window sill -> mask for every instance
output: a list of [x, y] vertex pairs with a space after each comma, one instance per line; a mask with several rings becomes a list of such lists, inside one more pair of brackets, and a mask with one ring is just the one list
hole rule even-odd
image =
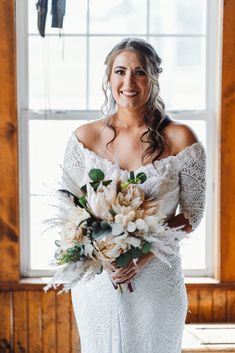
[[[0, 290], [34, 290], [43, 290], [43, 287], [47, 285], [49, 281], [49, 277], [31, 277], [29, 278], [23, 278], [18, 282], [0, 282]], [[187, 289], [194, 288], [194, 289], [199, 288], [197, 289], [203, 288], [210, 287], [217, 288], [215, 287], [224, 288], [235, 288], [235, 282], [220, 282], [217, 280], [213, 278], [209, 277], [185, 277], [185, 284]]]

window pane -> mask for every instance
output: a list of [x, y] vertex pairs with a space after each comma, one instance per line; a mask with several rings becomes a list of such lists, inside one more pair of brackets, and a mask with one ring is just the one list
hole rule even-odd
[[105, 0], [90, 0], [90, 33], [94, 34], [101, 33], [107, 34], [122, 33], [135, 33], [137, 34], [146, 32], [147, 6], [147, 0], [113, 0], [109, 2]]
[[205, 69], [206, 65], [205, 60], [205, 38], [165, 38], [151, 38], [150, 41], [159, 55], [162, 59], [162, 65], [163, 71], [160, 75], [159, 81], [160, 83], [160, 94], [164, 101], [168, 110], [196, 110], [205, 109]]
[[35, 270], [39, 269], [43, 270], [48, 269], [53, 269], [48, 265], [53, 258], [55, 247], [55, 240], [59, 238], [55, 228], [51, 230], [44, 233], [46, 226], [42, 223], [47, 219], [53, 218], [53, 213], [50, 204], [53, 204], [53, 198], [48, 196], [31, 196], [30, 199], [30, 249], [30, 265], [31, 269]]
[[66, 109], [70, 110], [75, 109], [86, 109], [86, 42], [85, 38], [75, 37], [49, 37], [43, 38], [34, 36], [29, 38], [29, 109], [35, 110], [40, 109]]
[[[67, 0], [66, 3], [66, 11], [63, 22], [63, 28], [62, 32], [66, 34], [67, 33], [77, 33], [81, 34], [86, 32], [87, 24], [87, 1], [83, 0]], [[37, 23], [37, 17], [36, 0], [28, 0], [28, 26], [30, 34], [34, 33], [38, 34]], [[48, 9], [46, 21], [46, 27], [45, 31], [46, 35], [49, 34], [58, 34], [60, 29], [56, 28], [51, 28], [52, 17], [51, 14], [51, 2], [48, 2]]]
[[61, 176], [61, 170], [60, 166], [63, 162], [65, 147], [71, 133], [79, 126], [86, 121], [82, 120], [77, 121], [75, 120], [69, 121], [31, 120], [29, 124], [29, 151], [30, 163], [29, 167], [30, 179], [30, 194], [44, 194], [49, 193], [54, 190], [52, 189], [57, 187]]
[[51, 206], [55, 201], [51, 195], [54, 190], [58, 188], [61, 177], [61, 170], [59, 166], [63, 161], [66, 144], [72, 132], [79, 126], [85, 122], [84, 120], [74, 121], [36, 121], [30, 121], [29, 131], [30, 161], [29, 171], [30, 169], [30, 259], [30, 263], [33, 269], [50, 269], [49, 264], [53, 257], [55, 246], [54, 241], [59, 238], [55, 228], [43, 234], [42, 233], [46, 228], [43, 224], [44, 221], [53, 217], [53, 211]]
[[149, 25], [151, 34], [205, 34], [206, 30], [206, 1], [204, 0], [150, 0], [150, 21]]

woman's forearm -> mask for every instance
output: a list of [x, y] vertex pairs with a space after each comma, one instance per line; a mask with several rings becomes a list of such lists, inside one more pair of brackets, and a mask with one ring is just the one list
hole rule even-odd
[[190, 233], [192, 231], [192, 227], [189, 223], [189, 220], [185, 218], [183, 214], [182, 213], [172, 217], [168, 222], [168, 225], [173, 228], [174, 227], [176, 227], [184, 225], [185, 226], [181, 229], [184, 231], [188, 233]]

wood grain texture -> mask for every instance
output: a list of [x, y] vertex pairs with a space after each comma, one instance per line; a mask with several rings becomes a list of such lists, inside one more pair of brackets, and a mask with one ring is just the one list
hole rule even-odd
[[226, 281], [235, 282], [235, 259], [234, 255], [235, 243], [235, 219], [234, 215], [235, 209], [235, 146], [234, 142], [235, 124], [235, 67], [234, 63], [235, 43], [235, 0], [224, 0], [224, 7], [223, 30], [222, 72], [222, 90], [221, 113], [221, 225], [220, 223], [221, 237], [220, 241], [221, 247], [220, 273], [221, 281]]
[[202, 289], [199, 291], [198, 300], [198, 322], [201, 323], [207, 323], [212, 322], [213, 312], [212, 292], [212, 290], [208, 289]]
[[62, 294], [55, 297], [57, 298], [56, 313], [57, 321], [56, 319], [57, 341], [57, 353], [59, 353], [70, 352], [71, 342], [71, 327], [72, 325], [70, 311], [70, 301], [69, 294]]
[[189, 289], [187, 290], [188, 298], [188, 308], [187, 319], [187, 323], [191, 323], [198, 322], [198, 290], [196, 289]]
[[[80, 338], [73, 310], [70, 294], [65, 294], [58, 296], [52, 290], [45, 294], [42, 290], [34, 291], [27, 290], [23, 291], [5, 291], [0, 291], [0, 353], [11, 353], [15, 352], [26, 353], [81, 353], [80, 346]], [[187, 291], [189, 303], [189, 311], [187, 316], [186, 323], [218, 323], [235, 322], [235, 290], [231, 285], [231, 288], [215, 288], [211, 285], [210, 287], [197, 289], [191, 288]]]
[[226, 302], [227, 298], [226, 295], [226, 291], [223, 290], [218, 288], [214, 288], [212, 293], [213, 307], [213, 322], [225, 322], [226, 320], [227, 311], [226, 308]]
[[56, 294], [52, 291], [50, 291], [46, 293], [41, 293], [42, 316], [42, 353], [53, 353], [57, 352], [57, 348], [56, 325]]
[[75, 317], [73, 309], [71, 300], [70, 299], [70, 303], [71, 321], [72, 330], [71, 341], [71, 353], [81, 353], [80, 344], [80, 340], [78, 328], [77, 326]]
[[0, 163], [1, 168], [0, 179], [0, 254], [1, 261], [0, 272], [0, 281], [19, 281], [19, 251], [18, 236], [19, 232], [18, 211], [18, 178], [17, 137], [16, 88], [15, 51], [15, 2], [12, 0], [2, 0], [0, 3], [0, 83], [1, 90], [0, 99]]
[[28, 291], [27, 293], [28, 307], [28, 349], [30, 353], [35, 353], [42, 352], [42, 317], [41, 298], [41, 294], [38, 290], [38, 292], [32, 291]]
[[3, 353], [11, 353], [13, 349], [13, 330], [12, 303], [12, 292], [10, 291], [8, 292], [0, 292], [0, 352]]
[[235, 291], [228, 290], [227, 293], [227, 321], [230, 322], [235, 322]]
[[27, 294], [28, 293], [24, 292], [15, 291], [13, 294], [13, 309], [14, 337], [14, 352], [17, 353], [28, 353], [28, 335], [27, 330], [28, 326], [27, 305]]

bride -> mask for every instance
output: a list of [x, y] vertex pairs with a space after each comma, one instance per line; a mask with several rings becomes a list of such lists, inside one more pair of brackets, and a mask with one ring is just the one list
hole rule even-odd
[[[105, 60], [106, 72], [103, 87], [106, 99], [103, 109], [104, 118], [83, 125], [73, 132], [67, 144], [64, 160], [64, 170], [80, 187], [88, 181], [88, 172], [91, 167], [102, 169], [109, 179], [118, 163], [121, 174], [130, 171], [145, 171], [148, 180], [142, 185], [145, 193], [163, 200], [163, 211], [167, 216], [168, 224], [173, 227], [182, 225], [184, 230], [189, 233], [196, 228], [202, 218], [205, 198], [205, 151], [192, 129], [183, 124], [174, 122], [166, 115], [163, 102], [159, 96], [159, 87], [158, 78], [161, 71], [161, 60], [151, 45], [142, 39], [128, 38], [123, 40], [112, 49]], [[153, 253], [142, 255], [136, 264], [131, 263], [128, 268], [121, 269], [116, 267], [114, 263], [89, 282], [79, 282], [72, 290], [72, 302], [80, 336], [82, 353], [180, 353], [188, 302], [180, 256], [167, 255], [171, 267], [161, 261]], [[134, 291], [121, 293], [115, 290], [110, 280], [110, 275], [114, 283], [132, 283]]]

